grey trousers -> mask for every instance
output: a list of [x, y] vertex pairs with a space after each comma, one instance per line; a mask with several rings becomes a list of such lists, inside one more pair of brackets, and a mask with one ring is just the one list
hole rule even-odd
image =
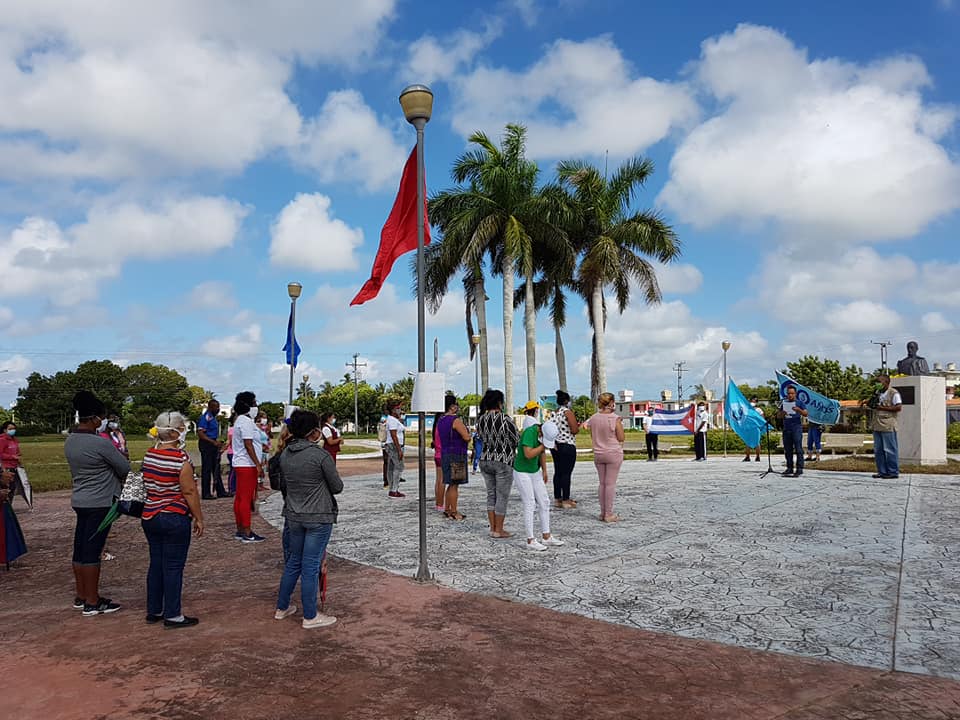
[[389, 492], [399, 492], [399, 487], [400, 479], [404, 466], [403, 461], [400, 457], [396, 446], [391, 442], [386, 445], [387, 459], [387, 475]]
[[492, 461], [481, 461], [479, 465], [485, 483], [487, 494], [487, 510], [492, 511], [497, 515], [505, 516], [508, 501], [513, 482], [513, 466], [507, 463]]

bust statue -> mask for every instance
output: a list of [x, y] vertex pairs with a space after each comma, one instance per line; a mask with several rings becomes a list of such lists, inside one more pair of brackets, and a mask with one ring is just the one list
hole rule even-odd
[[926, 359], [917, 355], [918, 345], [914, 340], [907, 343], [907, 357], [898, 361], [897, 366], [898, 373], [905, 375], [918, 376], [929, 375], [929, 369]]

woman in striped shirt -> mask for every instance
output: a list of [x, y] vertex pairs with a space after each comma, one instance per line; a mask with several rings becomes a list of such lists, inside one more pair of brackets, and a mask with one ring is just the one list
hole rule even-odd
[[191, 516], [193, 520], [193, 532], [199, 537], [203, 532], [203, 519], [192, 462], [185, 450], [187, 430], [187, 420], [181, 413], [171, 411], [160, 414], [156, 419], [157, 441], [155, 448], [148, 450], [143, 460], [142, 471], [146, 495], [142, 517], [142, 526], [149, 544], [150, 562], [147, 578], [147, 623], [154, 624], [162, 620], [166, 629], [194, 626], [200, 621], [196, 618], [184, 616], [181, 611], [181, 594], [184, 568], [191, 539]]

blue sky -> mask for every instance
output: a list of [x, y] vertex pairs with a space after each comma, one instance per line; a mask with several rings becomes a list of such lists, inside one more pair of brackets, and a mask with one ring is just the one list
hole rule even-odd
[[[739, 381], [763, 382], [787, 361], [809, 352], [875, 368], [880, 354], [870, 340], [891, 340], [893, 360], [911, 338], [931, 362], [959, 362], [960, 96], [960, 3], [949, 1], [854, 3], [638, 3], [520, 0], [491, 3], [416, 3], [382, 0], [254, 3], [223, 0], [79, 4], [38, 0], [4, 4], [0, 28], [0, 252], [7, 265], [0, 287], [0, 382], [0, 404], [8, 406], [28, 373], [71, 369], [86, 359], [164, 363], [224, 398], [251, 387], [264, 399], [283, 400], [288, 379], [282, 356], [290, 279], [305, 286], [298, 314], [301, 367], [313, 385], [340, 379], [354, 351], [362, 355], [370, 382], [390, 382], [416, 367], [416, 319], [407, 261], [399, 262], [380, 298], [358, 309], [347, 305], [367, 276], [414, 134], [400, 112], [396, 95], [409, 82], [427, 82], [435, 92], [434, 116], [427, 129], [427, 180], [430, 191], [450, 186], [449, 167], [474, 129], [497, 136], [507, 121], [529, 127], [529, 152], [549, 181], [557, 159], [580, 158], [611, 167], [634, 154], [652, 157], [658, 170], [636, 206], [658, 208], [674, 224], [685, 248], [680, 262], [660, 270], [665, 302], [609, 319], [609, 389], [631, 388], [642, 398], [676, 386], [673, 363], [686, 362], [685, 385], [697, 383], [729, 339], [729, 371]], [[441, 370], [458, 393], [473, 391], [474, 369], [467, 356], [462, 294], [454, 291], [427, 324], [429, 341], [439, 338]], [[582, 306], [574, 299], [565, 338], [573, 392], [588, 392], [589, 335]], [[503, 386], [499, 285], [488, 285], [492, 383]], [[549, 394], [556, 386], [551, 330], [544, 319], [538, 324], [538, 391]], [[527, 396], [521, 314], [515, 316], [515, 397]]]

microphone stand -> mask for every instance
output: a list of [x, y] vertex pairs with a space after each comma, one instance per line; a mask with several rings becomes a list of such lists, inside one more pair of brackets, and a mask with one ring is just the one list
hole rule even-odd
[[768, 463], [768, 468], [760, 474], [761, 479], [774, 472], [772, 465], [769, 437], [770, 423], [766, 422], [765, 432], [766, 438], [766, 451]]

